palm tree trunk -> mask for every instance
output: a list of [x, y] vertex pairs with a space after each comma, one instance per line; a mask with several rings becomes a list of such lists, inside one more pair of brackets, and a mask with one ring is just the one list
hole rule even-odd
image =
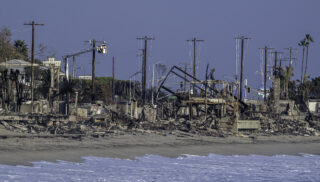
[[307, 47], [306, 54], [306, 61], [304, 75], [304, 79], [307, 79], [305, 78], [307, 74], [308, 58], [308, 51], [309, 45], [305, 46]]
[[301, 83], [303, 83], [303, 79], [304, 73], [303, 75], [304, 62], [305, 52], [305, 48], [303, 45], [303, 55], [302, 60], [301, 73]]

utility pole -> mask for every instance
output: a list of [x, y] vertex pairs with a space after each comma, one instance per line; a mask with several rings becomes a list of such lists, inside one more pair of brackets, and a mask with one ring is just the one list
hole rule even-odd
[[243, 93], [242, 95], [243, 89], [243, 71], [244, 67], [243, 69], [244, 59], [244, 41], [247, 39], [251, 39], [243, 36], [240, 37], [236, 37], [235, 39], [241, 39], [241, 69], [240, 73], [241, 71], [240, 76], [240, 98], [241, 102], [243, 100], [242, 97]]
[[112, 100], [114, 100], [115, 90], [115, 60], [113, 55], [112, 73]]
[[[293, 57], [292, 51], [297, 49], [290, 47], [288, 48], [284, 48], [287, 50], [289, 50], [289, 58], [282, 59], [281, 61], [289, 61], [289, 70], [288, 68], [287, 72], [289, 71], [293, 71], [292, 66], [293, 60], [297, 59]], [[284, 95], [285, 99], [288, 99], [288, 95], [289, 97], [288, 92], [289, 92], [288, 85], [291, 79], [291, 76], [293, 75], [289, 75], [288, 79], [285, 79], [284, 82]], [[286, 73], [289, 74], [294, 74], [292, 73]]]
[[[92, 78], [91, 83], [92, 87], [91, 94], [91, 103], [94, 103], [95, 101], [95, 54], [97, 49], [96, 44], [96, 43], [100, 42], [99, 43], [105, 44], [105, 41], [98, 41], [94, 39], [93, 39], [89, 41], [92, 45]], [[101, 53], [99, 50], [98, 53]], [[105, 53], [104, 51], [103, 53]]]
[[[195, 38], [197, 37], [192, 38], [194, 39], [186, 40], [189, 42], [193, 42], [194, 53], [193, 68], [193, 76], [194, 78], [193, 80], [195, 83], [196, 79], [195, 81], [196, 75], [196, 43], [198, 42], [202, 42], [205, 40], [199, 40]], [[193, 92], [195, 92], [195, 86], [193, 86]]]
[[141, 83], [141, 94], [143, 106], [145, 104], [146, 90], [146, 63], [147, 65], [146, 57], [147, 57], [146, 53], [146, 49], [144, 49], [146, 48], [142, 49], [142, 62], [141, 77], [142, 75], [141, 80], [142, 78]]
[[274, 53], [274, 61], [273, 78], [273, 91], [272, 95], [273, 105], [273, 112], [278, 113], [279, 111], [279, 102], [281, 98], [282, 93], [283, 93], [281, 89], [280, 78], [280, 66], [279, 68], [277, 61], [278, 63], [278, 54], [281, 54], [281, 52], [277, 51], [276, 51], [272, 53]]
[[293, 60], [297, 60], [295, 59], [297, 58], [293, 57], [293, 50], [298, 50], [296, 48], [288, 47], [290, 48], [286, 48], [284, 49], [289, 50], [289, 66], [292, 67]]
[[[91, 94], [91, 103], [94, 103], [95, 101], [95, 55], [97, 47], [96, 48], [96, 43], [101, 43], [105, 44], [105, 41], [97, 41], [94, 39], [93, 39], [89, 41], [92, 45], [92, 78], [91, 83], [92, 87]], [[98, 52], [99, 54], [99, 51]]]
[[36, 23], [33, 21], [30, 23], [24, 23], [24, 25], [31, 25], [32, 27], [32, 42], [31, 59], [31, 101], [32, 113], [33, 113], [34, 97], [34, 38], [35, 26], [41, 26], [45, 25], [41, 23]]
[[276, 74], [277, 64], [277, 57], [278, 53], [276, 50], [274, 53], [275, 57], [274, 64], [274, 74]]
[[150, 40], [154, 40], [154, 37], [149, 37], [145, 36], [143, 37], [138, 37], [137, 40], [144, 40], [143, 58], [142, 63], [142, 102], [143, 106], [145, 104], [146, 94], [146, 89], [147, 71], [146, 73], [147, 65], [147, 41]]
[[96, 41], [94, 38], [92, 41], [92, 49], [93, 47], [92, 54], [92, 84], [91, 82], [92, 86], [91, 99], [91, 103], [93, 104], [95, 100], [95, 82], [94, 84], [95, 78], [95, 54], [96, 50], [95, 47]]
[[284, 52], [275, 51], [271, 53], [274, 53], [275, 58], [274, 61], [274, 67], [273, 71], [274, 70], [273, 74], [276, 78], [277, 77], [279, 76], [279, 72], [280, 70], [279, 69], [281, 68], [281, 64], [278, 68], [278, 54], [282, 54]]
[[74, 80], [75, 76], [75, 56], [73, 56], [73, 64], [72, 77]]
[[263, 48], [259, 48], [264, 50], [264, 57], [265, 55], [264, 64], [264, 101], [267, 101], [267, 63], [268, 65], [267, 60], [268, 54], [268, 50], [270, 50], [273, 48], [269, 48], [266, 46]]
[[65, 60], [65, 78], [68, 82], [69, 80], [69, 68], [68, 64], [69, 66], [68, 62], [68, 58], [67, 57], [63, 60]]
[[151, 91], [152, 97], [151, 95], [152, 99], [152, 103], [151, 101], [153, 107], [154, 103], [154, 73], [155, 65], [157, 64], [153, 64], [152, 67], [152, 82]]
[[291, 68], [292, 64], [292, 47], [288, 48], [290, 53], [289, 58], [289, 63]]

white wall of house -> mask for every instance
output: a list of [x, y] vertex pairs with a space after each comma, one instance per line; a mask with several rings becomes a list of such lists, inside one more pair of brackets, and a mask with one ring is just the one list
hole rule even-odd
[[308, 105], [310, 112], [312, 112], [316, 113], [320, 112], [320, 101], [309, 101]]

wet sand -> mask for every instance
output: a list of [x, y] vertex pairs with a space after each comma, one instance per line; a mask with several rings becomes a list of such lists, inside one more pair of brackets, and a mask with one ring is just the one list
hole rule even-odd
[[211, 153], [225, 155], [248, 155], [252, 154], [265, 155], [276, 155], [280, 154], [297, 155], [304, 153], [320, 155], [320, 136], [314, 136], [305, 137], [301, 136], [259, 136], [249, 137], [245, 136], [231, 137], [216, 137], [192, 135], [187, 133], [175, 132], [150, 133], [136, 132], [121, 132], [111, 133], [104, 137], [80, 136], [76, 135], [67, 137], [62, 136], [21, 134], [5, 131], [0, 129], [0, 164], [11, 165], [32, 165], [32, 161], [47, 161], [54, 162], [58, 160], [81, 162], [83, 156], [92, 156], [131, 159], [137, 156], [142, 156], [148, 154], [159, 155], [169, 157], [177, 157], [183, 154], [202, 155], [207, 155]]

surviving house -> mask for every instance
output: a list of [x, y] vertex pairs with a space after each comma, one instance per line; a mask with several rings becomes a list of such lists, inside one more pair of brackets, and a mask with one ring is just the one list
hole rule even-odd
[[[29, 76], [27, 76], [26, 71], [27, 73], [26, 68], [31, 67], [31, 63], [23, 60], [22, 60], [15, 59], [0, 63], [0, 67], [1, 71], [6, 70], [7, 70], [8, 76], [12, 70], [14, 72], [18, 71], [19, 73], [19, 80], [23, 83], [29, 86], [30, 86], [30, 81], [31, 81]], [[38, 66], [38, 64], [34, 64], [34, 66]]]

